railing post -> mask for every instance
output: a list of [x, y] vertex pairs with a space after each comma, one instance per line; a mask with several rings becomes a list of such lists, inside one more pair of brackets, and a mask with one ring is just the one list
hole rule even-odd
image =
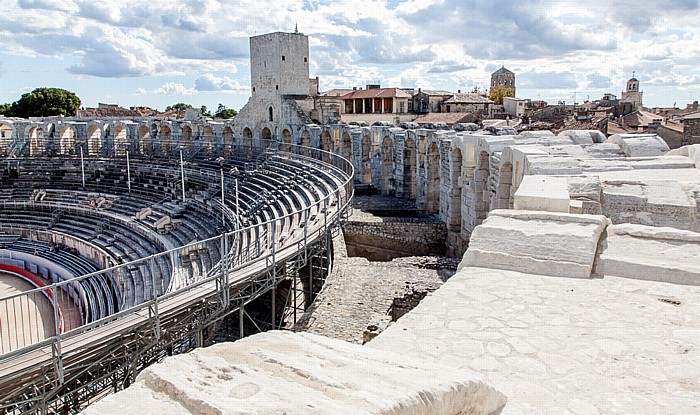
[[[153, 291], [153, 302], [154, 324], [154, 328], [156, 339], [159, 340], [161, 339], [161, 329], [159, 312], [158, 307], [158, 295], [155, 284], [155, 273], [152, 271], [151, 275]], [[151, 260], [156, 261], [156, 257]]]
[[64, 384], [64, 374], [60, 327], [60, 315], [59, 317], [57, 290], [56, 284], [54, 283], [51, 288], [53, 300], [54, 323], [55, 333], [55, 340], [52, 344], [53, 360], [59, 384]]

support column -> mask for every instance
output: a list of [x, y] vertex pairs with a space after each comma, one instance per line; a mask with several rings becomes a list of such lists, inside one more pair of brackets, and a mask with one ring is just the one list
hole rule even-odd
[[272, 328], [275, 329], [276, 327], [276, 286], [273, 286], [271, 290], [272, 302], [271, 306], [272, 312], [272, 319], [271, 317]]
[[239, 338], [243, 338], [244, 336], [244, 306], [242, 303], [239, 309]]

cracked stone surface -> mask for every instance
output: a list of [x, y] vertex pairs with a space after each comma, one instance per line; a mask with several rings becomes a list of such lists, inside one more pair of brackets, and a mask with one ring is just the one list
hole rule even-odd
[[537, 413], [542, 414], [618, 414], [700, 413], [700, 288], [609, 276], [584, 280], [524, 274], [514, 271], [467, 267], [457, 273], [438, 290], [430, 294], [410, 313], [398, 320], [365, 347], [399, 351], [408, 356], [483, 374], [487, 382], [509, 397], [503, 414]]

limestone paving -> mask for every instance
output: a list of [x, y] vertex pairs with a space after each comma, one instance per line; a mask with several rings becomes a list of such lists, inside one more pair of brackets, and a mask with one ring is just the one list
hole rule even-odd
[[385, 350], [401, 351], [406, 357], [484, 374], [486, 382], [509, 397], [502, 414], [536, 413], [541, 414], [632, 414], [700, 413], [700, 288], [609, 276], [591, 279], [577, 279], [525, 274], [515, 271], [468, 267], [459, 271], [437, 291], [432, 293], [414, 309], [365, 346]]

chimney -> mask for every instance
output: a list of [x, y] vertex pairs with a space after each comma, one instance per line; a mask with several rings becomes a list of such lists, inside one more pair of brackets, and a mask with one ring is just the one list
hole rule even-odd
[[461, 90], [458, 89], [458, 94], [461, 94]]
[[353, 91], [356, 91], [357, 89], [357, 87], [353, 87]]

